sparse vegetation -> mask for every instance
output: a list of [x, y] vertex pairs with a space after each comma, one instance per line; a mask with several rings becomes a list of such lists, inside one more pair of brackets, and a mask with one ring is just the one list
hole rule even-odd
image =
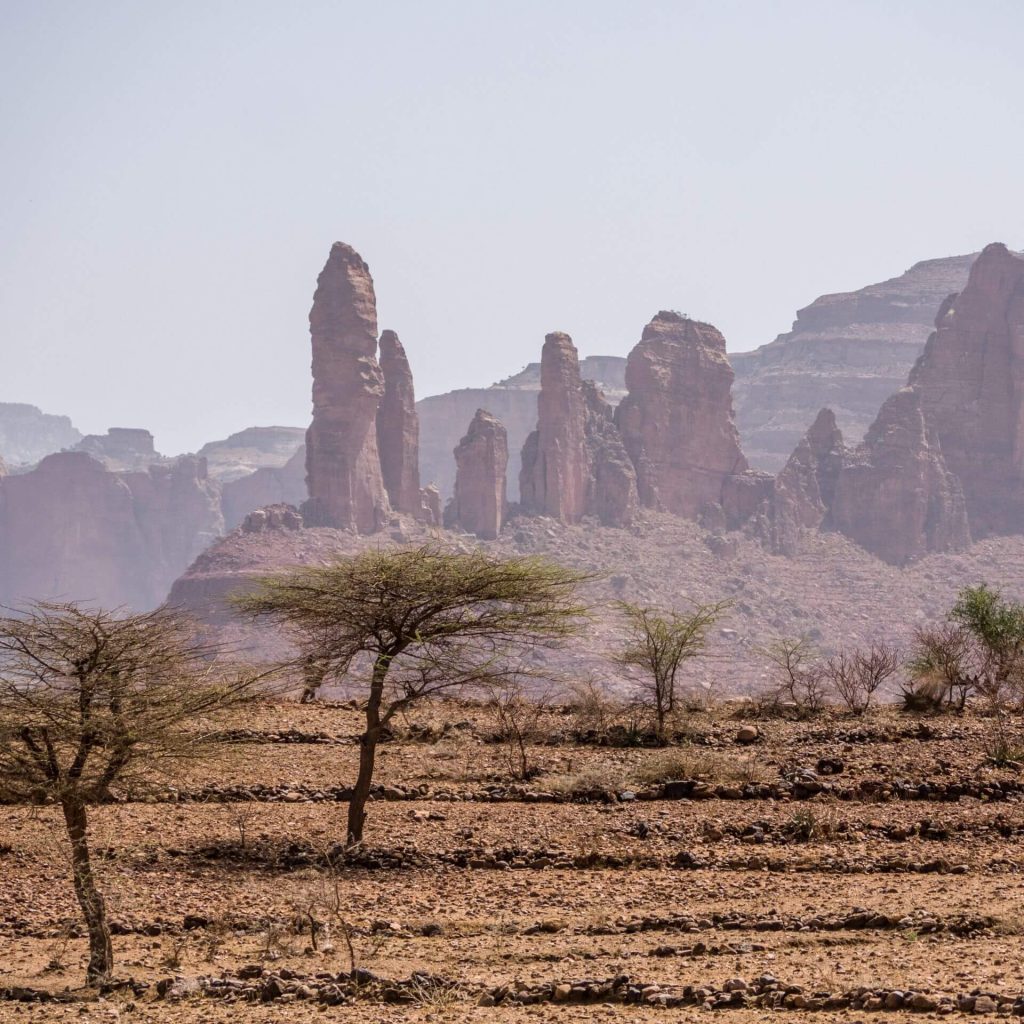
[[660, 609], [618, 601], [617, 606], [624, 617], [626, 636], [622, 649], [614, 655], [617, 663], [627, 668], [636, 669], [641, 673], [640, 693], [653, 711], [657, 736], [664, 738], [666, 719], [676, 708], [678, 697], [678, 675], [685, 662], [700, 655], [704, 651], [709, 630], [718, 621], [729, 606], [729, 601], [696, 606], [688, 613]]
[[255, 699], [257, 677], [227, 673], [211, 660], [215, 652], [196, 642], [194, 626], [178, 614], [162, 609], [148, 614], [124, 615], [74, 604], [37, 603], [16, 616], [0, 619], [0, 798], [28, 803], [52, 802], [60, 808], [70, 847], [74, 889], [88, 928], [90, 954], [85, 978], [92, 986], [109, 980], [114, 962], [106, 902], [97, 883], [90, 846], [89, 807], [109, 800], [115, 787], [136, 787], [156, 776], [174, 779], [184, 762], [195, 759], [211, 743], [213, 718]]
[[238, 597], [237, 606], [255, 616], [264, 616], [284, 626], [306, 660], [313, 656], [335, 678], [366, 678], [366, 726], [360, 740], [360, 764], [349, 805], [347, 840], [352, 845], [362, 840], [378, 742], [396, 714], [421, 699], [470, 686], [494, 685], [532, 672], [521, 659], [523, 652], [556, 645], [577, 632], [587, 609], [576, 600], [577, 587], [591, 576], [535, 558], [498, 559], [483, 553], [453, 554], [432, 546], [365, 552], [324, 567], [300, 568], [263, 579], [257, 591]]

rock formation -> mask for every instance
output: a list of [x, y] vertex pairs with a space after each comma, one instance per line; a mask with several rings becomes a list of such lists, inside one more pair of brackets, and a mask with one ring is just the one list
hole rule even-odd
[[964, 290], [944, 303], [935, 322], [936, 328], [910, 376], [910, 385], [919, 396], [924, 416], [937, 433], [946, 465], [957, 475], [963, 488], [972, 532], [975, 536], [1024, 532], [1024, 261], [999, 243], [987, 246], [975, 262]]
[[796, 553], [801, 533], [807, 529], [830, 529], [833, 504], [838, 481], [847, 457], [846, 446], [832, 409], [822, 409], [776, 479], [772, 497], [770, 545], [777, 553], [791, 555]]
[[733, 421], [730, 391], [734, 375], [726, 357], [724, 337], [712, 326], [685, 318], [678, 313], [661, 311], [645, 328], [641, 340], [628, 356], [626, 371], [627, 395], [616, 409], [615, 420], [628, 453], [636, 469], [639, 497], [641, 505], [694, 519], [706, 505], [722, 503], [724, 480], [747, 469]]
[[454, 452], [457, 467], [454, 494], [444, 511], [445, 526], [456, 526], [483, 539], [492, 539], [498, 536], [506, 516], [506, 475], [508, 459], [507, 433], [503, 425], [486, 410], [478, 409], [465, 435]]
[[933, 552], [962, 550], [971, 541], [962, 491], [956, 477], [947, 469], [935, 432], [926, 422], [917, 393], [906, 387], [885, 402], [861, 445], [849, 454], [838, 477], [830, 511], [833, 527], [890, 564], [901, 565]]
[[386, 329], [380, 337], [380, 366], [384, 381], [384, 390], [376, 418], [377, 442], [384, 485], [392, 508], [400, 512], [421, 516], [422, 499], [419, 480], [419, 424], [416, 410], [412, 372], [404, 349], [395, 332]]
[[312, 341], [313, 419], [306, 436], [306, 462], [309, 499], [303, 510], [306, 522], [369, 533], [379, 529], [389, 510], [377, 448], [376, 413], [384, 391], [384, 380], [376, 359], [377, 327], [374, 287], [367, 265], [351, 247], [339, 242], [333, 245], [325, 267], [320, 274], [309, 318]]
[[848, 449], [831, 410], [823, 409], [776, 479], [773, 493], [751, 525], [774, 552], [793, 556], [799, 549], [801, 536], [806, 531], [835, 529], [889, 564], [902, 565], [931, 553], [962, 550], [970, 539], [962, 492], [954, 475], [947, 469], [934, 431], [928, 428], [917, 395], [906, 387], [887, 399], [860, 446]]
[[109, 607], [151, 608], [160, 602], [174, 578], [223, 530], [217, 485], [207, 479], [205, 461], [192, 456], [137, 472], [113, 473], [85, 452], [65, 452], [47, 456], [34, 471], [0, 479], [0, 602], [15, 605], [30, 599], [90, 600]]
[[798, 312], [791, 331], [750, 353], [729, 353], [736, 377], [733, 395], [737, 424], [746, 456], [757, 468], [778, 472], [803, 435], [807, 425], [823, 405], [832, 408], [848, 443], [860, 441], [884, 400], [903, 385], [933, 326], [936, 312], [946, 296], [963, 288], [977, 254], [922, 261], [898, 277], [851, 292], [825, 295]]
[[[420, 423], [420, 480], [436, 483], [443, 497], [450, 496], [454, 485], [454, 469], [451, 454], [476, 410], [482, 407], [491, 411], [507, 428], [510, 454], [508, 489], [510, 500], [519, 500], [520, 458], [523, 445], [537, 424], [537, 393], [541, 387], [541, 363], [531, 363], [522, 371], [486, 388], [466, 388], [424, 398], [417, 403]], [[625, 357], [591, 356], [580, 359], [580, 377], [596, 383], [607, 401], [614, 407], [625, 394]]]
[[520, 481], [521, 502], [525, 511], [551, 516], [568, 523], [578, 522], [584, 515], [597, 515], [605, 525], [626, 525], [637, 507], [635, 473], [614, 423], [612, 408], [593, 382], [582, 382], [576, 350], [568, 334], [554, 333], [546, 336], [542, 357], [537, 429], [528, 436], [523, 448]]
[[10, 467], [32, 465], [49, 454], [73, 447], [81, 440], [82, 436], [67, 416], [46, 414], [34, 406], [22, 403], [0, 403], [0, 455]]
[[221, 484], [222, 506], [226, 529], [230, 530], [238, 526], [251, 511], [271, 506], [284, 505], [302, 506], [307, 497], [305, 467], [305, 449], [301, 445], [284, 466], [270, 466], [262, 467], [247, 475], [233, 479]]

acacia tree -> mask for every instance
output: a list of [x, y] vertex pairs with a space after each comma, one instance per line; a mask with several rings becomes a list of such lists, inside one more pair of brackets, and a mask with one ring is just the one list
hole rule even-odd
[[18, 614], [0, 618], [0, 797], [7, 801], [58, 804], [70, 844], [73, 884], [89, 933], [88, 985], [108, 980], [113, 970], [113, 954], [105, 900], [96, 882], [89, 851], [89, 806], [108, 801], [114, 788], [129, 789], [160, 775], [172, 777], [184, 758], [194, 758], [211, 738], [215, 716], [257, 696], [256, 677], [222, 673], [209, 647], [196, 643], [191, 622], [167, 608], [144, 614], [124, 615], [74, 604], [36, 603]]
[[678, 673], [684, 662], [701, 654], [706, 645], [708, 631], [728, 607], [729, 601], [695, 606], [688, 614], [618, 601], [617, 606], [625, 618], [626, 639], [622, 649], [613, 656], [619, 665], [636, 668], [645, 674], [643, 686], [654, 709], [658, 737], [664, 736], [666, 717], [675, 709]]
[[350, 845], [362, 840], [378, 742], [393, 716], [422, 698], [474, 684], [490, 684], [529, 673], [517, 656], [531, 649], [555, 646], [579, 630], [587, 608], [577, 602], [576, 587], [593, 576], [532, 557], [498, 559], [479, 551], [460, 555], [430, 545], [413, 548], [368, 551], [323, 567], [302, 567], [263, 578], [254, 592], [237, 596], [235, 605], [253, 616], [265, 616], [284, 627], [298, 648], [300, 663], [312, 657], [334, 678], [362, 678], [366, 681], [365, 729], [360, 739], [359, 769], [349, 804], [347, 838]]

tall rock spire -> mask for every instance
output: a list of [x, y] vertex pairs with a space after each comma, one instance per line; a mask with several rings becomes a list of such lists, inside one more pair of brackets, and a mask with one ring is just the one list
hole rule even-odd
[[380, 528], [389, 508], [377, 446], [376, 412], [384, 393], [384, 379], [376, 359], [377, 327], [374, 287], [367, 265], [351, 247], [336, 241], [318, 281], [309, 318], [312, 342], [313, 418], [306, 437], [306, 463], [309, 498], [303, 510], [307, 523], [370, 533]]
[[945, 462], [962, 484], [972, 533], [976, 536], [1024, 532], [1024, 261], [1007, 250], [1006, 246], [998, 243], [987, 246], [973, 264], [965, 289], [941, 305], [935, 329], [911, 372], [909, 383], [918, 396], [925, 418], [937, 434]]
[[377, 411], [377, 440], [383, 481], [392, 507], [398, 511], [417, 516], [422, 515], [422, 500], [419, 478], [419, 424], [416, 410], [412, 372], [404, 349], [395, 331], [385, 330], [380, 336], [380, 365], [384, 381], [384, 393]]

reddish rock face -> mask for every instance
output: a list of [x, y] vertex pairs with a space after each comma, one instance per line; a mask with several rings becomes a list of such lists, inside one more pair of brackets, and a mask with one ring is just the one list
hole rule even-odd
[[947, 469], [934, 431], [927, 426], [917, 394], [907, 387], [887, 399], [861, 445], [849, 454], [836, 483], [830, 518], [835, 528], [887, 562], [900, 565], [932, 552], [962, 550], [970, 541], [963, 495], [956, 477]]
[[163, 600], [172, 582], [203, 548], [222, 532], [218, 487], [207, 479], [205, 460], [188, 456], [168, 465], [151, 466], [146, 472], [114, 473], [84, 452], [64, 452], [46, 457], [33, 472], [6, 478], [0, 484], [0, 601], [13, 605], [32, 599], [93, 601], [111, 608], [124, 605], [140, 609], [152, 607]]
[[389, 510], [377, 447], [376, 419], [378, 406], [384, 394], [384, 379], [376, 359], [377, 327], [374, 287], [367, 265], [352, 248], [340, 242], [333, 245], [327, 263], [319, 276], [309, 319], [313, 354], [313, 420], [306, 437], [307, 486], [310, 497], [304, 509], [305, 522], [369, 533], [380, 528]]
[[640, 504], [694, 519], [706, 505], [722, 502], [724, 480], [747, 469], [733, 421], [730, 391], [734, 375], [725, 354], [725, 340], [715, 328], [671, 312], [660, 312], [645, 328], [641, 340], [628, 357], [626, 371], [627, 394], [616, 411], [615, 420], [636, 470]]
[[569, 523], [577, 522], [585, 515], [597, 515], [606, 525], [624, 525], [630, 521], [637, 505], [635, 473], [614, 423], [612, 408], [593, 382], [582, 382], [577, 352], [569, 335], [555, 332], [546, 336], [541, 363], [541, 389], [538, 399], [538, 425], [523, 447], [520, 491], [522, 504], [527, 511], [547, 515]]
[[498, 536], [506, 516], [506, 472], [508, 460], [507, 434], [503, 425], [488, 412], [480, 409], [476, 414], [467, 432], [454, 452], [457, 467], [454, 495], [445, 510], [444, 519], [446, 526], [457, 526], [484, 539], [492, 539]]
[[829, 528], [837, 484], [847, 457], [847, 449], [832, 410], [822, 409], [776, 479], [773, 498], [774, 526], [773, 549], [779, 553], [792, 554], [796, 551], [800, 532], [805, 529]]
[[384, 393], [377, 411], [377, 441], [384, 484], [393, 510], [417, 516], [421, 516], [421, 501], [419, 471], [419, 424], [416, 410], [412, 373], [406, 354], [395, 332], [386, 329], [380, 337], [380, 365], [384, 381]]
[[963, 488], [972, 532], [976, 536], [1024, 532], [1024, 261], [997, 243], [988, 246], [973, 264], [965, 289], [944, 303], [936, 320], [936, 329], [910, 374], [910, 385], [918, 395], [924, 415], [937, 434], [946, 464], [958, 477]]

